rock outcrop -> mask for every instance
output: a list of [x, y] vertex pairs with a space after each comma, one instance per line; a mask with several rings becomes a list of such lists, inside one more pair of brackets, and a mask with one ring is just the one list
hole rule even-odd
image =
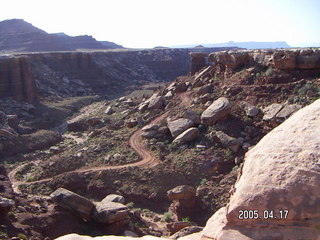
[[193, 216], [196, 197], [196, 190], [191, 186], [186, 185], [182, 185], [174, 188], [168, 191], [167, 194], [168, 198], [172, 201], [173, 201], [170, 207], [169, 208], [169, 212], [171, 212], [174, 220], [179, 221], [186, 217], [190, 217]]
[[190, 55], [192, 59], [191, 61], [191, 65], [190, 69], [191, 69], [190, 73], [191, 77], [193, 75], [204, 67], [205, 67], [206, 63], [206, 59], [208, 55], [209, 54], [205, 53], [191, 52]]
[[300, 110], [283, 123], [268, 134], [252, 149], [246, 154], [241, 176], [235, 187], [235, 192], [231, 198], [229, 204], [215, 213], [208, 222], [202, 234], [202, 240], [217, 239], [247, 239], [320, 239], [319, 223], [320, 211], [319, 201], [320, 197], [319, 185], [320, 177], [319, 163], [320, 131], [320, 99]]
[[54, 202], [61, 207], [80, 215], [83, 218], [87, 220], [91, 220], [91, 214], [93, 210], [94, 206], [94, 204], [89, 200], [85, 198], [66, 189], [60, 188], [54, 192], [50, 195]]
[[[111, 226], [109, 231], [116, 233], [121, 230], [128, 215], [129, 214], [128, 207], [120, 203], [124, 201], [124, 197], [115, 194], [106, 196], [101, 202], [93, 202], [86, 198], [72, 192], [63, 188], [59, 188], [54, 192], [50, 195], [53, 201], [58, 205], [63, 208], [72, 212], [89, 221], [94, 221], [98, 223], [105, 223]], [[119, 200], [120, 202], [114, 202]]]
[[257, 65], [258, 64], [267, 67], [273, 67], [277, 69], [286, 70], [290, 70], [294, 69], [301, 70], [305, 70], [320, 69], [320, 50], [316, 49], [312, 50], [313, 49], [304, 50], [306, 49], [300, 49], [280, 50], [274, 49], [276, 50], [250, 50], [228, 51], [213, 53], [209, 54], [208, 61], [220, 66], [221, 71], [235, 70], [243, 66]]

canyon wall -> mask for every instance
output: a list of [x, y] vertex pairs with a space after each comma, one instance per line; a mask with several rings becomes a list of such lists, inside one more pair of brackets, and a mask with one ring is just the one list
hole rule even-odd
[[[53, 95], [63, 97], [90, 95], [96, 94], [109, 97], [129, 91], [140, 85], [152, 82], [168, 81], [172, 81], [178, 76], [187, 75], [190, 67], [190, 58], [189, 54], [193, 49], [153, 49], [151, 50], [131, 50], [109, 51], [65, 52], [54, 52], [26, 54], [5, 55], [0, 58], [0, 97], [13, 97], [19, 100], [24, 100], [32, 102], [37, 100], [37, 94], [40, 96], [48, 96]], [[203, 52], [211, 52], [224, 50], [228, 48], [200, 48], [195, 51]]]

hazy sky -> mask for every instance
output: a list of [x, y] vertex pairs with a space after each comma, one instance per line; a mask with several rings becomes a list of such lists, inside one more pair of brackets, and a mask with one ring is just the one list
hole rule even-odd
[[187, 0], [61, 0], [47, 1], [43, 0], [1, 0], [0, 20], [15, 18], [21, 18], [50, 33], [63, 32], [69, 35], [91, 35], [98, 40], [105, 40], [112, 41], [127, 47], [143, 47], [166, 46], [185, 44], [217, 43], [231, 41], [285, 41], [292, 46], [304, 43], [311, 43], [320, 42], [320, 0], [199, 0], [193, 1]]

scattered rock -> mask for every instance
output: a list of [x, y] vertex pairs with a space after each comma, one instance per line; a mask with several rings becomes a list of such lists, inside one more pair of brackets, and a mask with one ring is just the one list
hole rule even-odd
[[280, 111], [283, 107], [283, 105], [282, 104], [274, 103], [270, 105], [263, 109], [264, 117], [263, 115], [263, 120], [268, 121], [273, 120], [271, 119], [275, 119], [276, 116]]
[[241, 145], [241, 143], [239, 139], [232, 137], [221, 131], [216, 131], [215, 134], [217, 138], [218, 138], [222, 145], [228, 148], [232, 151], [236, 153], [239, 149]]
[[147, 110], [149, 103], [150, 102], [145, 102], [141, 103], [138, 107], [138, 111], [140, 112], [143, 112]]
[[170, 99], [174, 96], [173, 95], [172, 91], [167, 92], [164, 96], [164, 98], [169, 99]]
[[295, 112], [301, 109], [302, 107], [301, 105], [295, 104], [287, 104], [289, 105], [285, 105], [276, 115], [276, 118], [284, 120], [288, 118]]
[[204, 104], [209, 101], [211, 100], [211, 98], [210, 94], [203, 94], [205, 95], [201, 95], [200, 98], [199, 96], [197, 100], [201, 103]]
[[224, 97], [220, 97], [220, 98], [216, 100], [202, 113], [201, 118], [201, 122], [204, 124], [209, 125], [213, 125], [218, 121], [225, 117], [230, 113], [232, 108], [232, 104], [228, 99]]
[[139, 122], [135, 119], [131, 119], [127, 121], [126, 120], [126, 124], [128, 128], [132, 128], [136, 126], [138, 123]]
[[184, 92], [186, 91], [188, 87], [185, 82], [179, 82], [177, 83], [176, 84], [175, 89], [175, 93], [179, 93]]
[[164, 104], [164, 98], [161, 96], [155, 96], [157, 95], [153, 96], [149, 99], [148, 109], [159, 109], [163, 108]]
[[200, 87], [196, 93], [196, 94], [200, 96], [202, 95], [211, 93], [213, 89], [213, 86], [211, 85], [207, 85]]
[[111, 107], [113, 106], [108, 106], [105, 111], [105, 114], [110, 115], [114, 113], [116, 111]]
[[186, 130], [177, 136], [173, 141], [173, 143], [180, 145], [182, 145], [186, 143], [190, 142], [194, 140], [198, 137], [199, 133], [199, 132], [198, 128], [193, 127]]
[[59, 146], [52, 146], [52, 148], [51, 146], [49, 150], [50, 152], [50, 153], [54, 154], [58, 154], [62, 152], [63, 152], [63, 148], [62, 148]]
[[254, 117], [259, 114], [260, 110], [261, 109], [257, 107], [252, 105], [251, 104], [246, 102], [242, 102], [241, 105], [241, 106], [244, 110], [247, 116], [252, 117]]
[[186, 118], [191, 120], [192, 121], [196, 124], [200, 124], [201, 122], [200, 118], [200, 114], [199, 114], [192, 110], [187, 110], [183, 113], [182, 118]]
[[142, 132], [141, 136], [148, 139], [154, 138], [157, 134], [157, 131], [153, 130], [148, 131]]

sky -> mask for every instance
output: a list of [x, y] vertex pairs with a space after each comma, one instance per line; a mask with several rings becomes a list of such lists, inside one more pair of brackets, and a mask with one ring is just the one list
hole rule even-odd
[[15, 18], [22, 19], [49, 33], [63, 32], [71, 36], [82, 35], [91, 35], [98, 40], [111, 41], [126, 47], [137, 48], [151, 48], [157, 46], [168, 46], [190, 44], [218, 43], [232, 41], [285, 41], [291, 46], [311, 45], [315, 43], [320, 43], [320, 0], [198, 0], [194, 1], [188, 0], [59, 0], [52, 1], [43, 0], [1, 0], [0, 21]]

